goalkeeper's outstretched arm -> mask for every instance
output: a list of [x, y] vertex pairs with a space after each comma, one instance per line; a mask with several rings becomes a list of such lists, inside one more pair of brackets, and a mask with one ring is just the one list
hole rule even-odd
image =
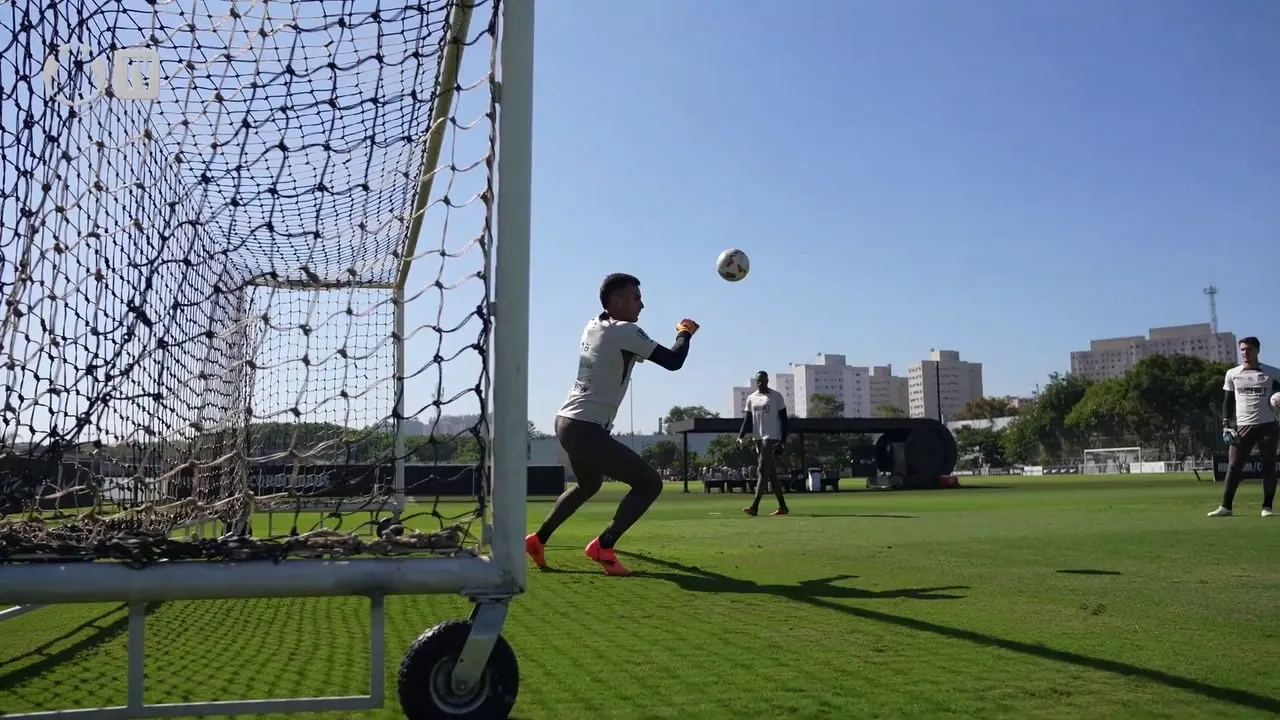
[[1235, 395], [1233, 390], [1224, 391], [1222, 406], [1222, 425], [1224, 428], [1233, 425], [1235, 416]]
[[676, 371], [682, 368], [687, 356], [691, 339], [699, 327], [697, 323], [689, 319], [684, 319], [677, 326], [677, 336], [672, 346], [668, 348], [657, 343], [646, 359], [670, 371]]

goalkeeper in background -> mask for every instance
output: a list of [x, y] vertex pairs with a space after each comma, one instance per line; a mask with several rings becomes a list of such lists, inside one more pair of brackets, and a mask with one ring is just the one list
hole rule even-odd
[[555, 420], [555, 434], [567, 456], [577, 484], [560, 495], [538, 531], [525, 537], [525, 551], [538, 567], [546, 568], [545, 546], [554, 532], [600, 489], [606, 476], [630, 486], [609, 526], [586, 546], [584, 553], [610, 575], [627, 575], [631, 572], [617, 560], [614, 544], [639, 520], [661, 493], [663, 485], [658, 472], [630, 448], [613, 437], [609, 432], [628, 387], [634, 364], [648, 360], [672, 372], [680, 369], [685, 362], [691, 339], [700, 326], [688, 318], [677, 323], [677, 335], [670, 349], [652, 340], [635, 324], [644, 306], [637, 277], [620, 273], [607, 276], [600, 287], [599, 299], [604, 311], [589, 321], [582, 334], [577, 378]]
[[1232, 516], [1235, 494], [1242, 480], [1244, 466], [1254, 448], [1258, 449], [1264, 493], [1261, 517], [1274, 517], [1274, 501], [1277, 488], [1276, 465], [1277, 446], [1280, 442], [1280, 424], [1270, 403], [1271, 394], [1280, 391], [1280, 369], [1259, 362], [1260, 341], [1251, 335], [1238, 342], [1243, 363], [1228, 370], [1225, 376], [1223, 407], [1223, 439], [1228, 445], [1228, 467], [1222, 504], [1208, 515], [1212, 517]]
[[755, 374], [756, 391], [747, 397], [744, 408], [744, 419], [738, 439], [741, 444], [747, 442], [747, 434], [751, 432], [758, 459], [756, 492], [752, 504], [742, 510], [749, 516], [756, 516], [767, 484], [771, 484], [779, 507], [770, 515], [785, 515], [789, 513], [782, 487], [777, 474], [777, 458], [784, 452], [787, 435], [788, 419], [783, 395], [768, 387], [768, 374], [762, 370]]

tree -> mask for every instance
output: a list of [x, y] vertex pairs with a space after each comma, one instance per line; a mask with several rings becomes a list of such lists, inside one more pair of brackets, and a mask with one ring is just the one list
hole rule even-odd
[[1072, 374], [1062, 375], [1054, 373], [1035, 402], [1017, 417], [1002, 434], [1002, 443], [1008, 459], [1018, 462], [1040, 462], [1078, 453], [1084, 434], [1077, 429], [1066, 427], [1066, 417], [1082, 398], [1092, 382], [1081, 376]]
[[530, 440], [541, 439], [550, 437], [550, 435], [544, 432], [540, 431], [532, 420], [527, 422], [528, 428], [528, 436]]
[[745, 468], [755, 465], [756, 459], [754, 450], [750, 445], [740, 445], [735, 435], [718, 435], [709, 443], [706, 455], [711, 467]]
[[641, 456], [653, 467], [661, 471], [676, 469], [680, 454], [680, 448], [673, 442], [669, 440], [661, 440], [642, 449]]
[[1081, 399], [1072, 409], [1065, 419], [1066, 426], [1087, 436], [1091, 445], [1098, 446], [1114, 444], [1133, 434], [1136, 427], [1141, 424], [1142, 411], [1131, 392], [1129, 383], [1123, 378], [1113, 378], [1092, 384]]
[[880, 403], [873, 411], [873, 417], [880, 418], [902, 418], [907, 417], [907, 413], [897, 406], [890, 403]]
[[669, 424], [680, 420], [702, 418], [712, 418], [719, 417], [719, 415], [700, 405], [694, 406], [673, 406], [668, 412], [664, 419], [664, 424]]
[[[1001, 467], [1008, 465], [1001, 436], [1002, 432], [989, 427], [960, 427], [955, 434], [956, 442], [962, 465], [967, 464], [971, 467], [978, 465]], [[966, 464], [964, 460], [972, 460]]]
[[956, 412], [952, 419], [957, 420], [975, 420], [980, 419], [991, 420], [1004, 417], [1010, 417], [1018, 415], [1018, 410], [1008, 398], [996, 397], [982, 397], [973, 399]]
[[[816, 461], [825, 467], [841, 468], [849, 464], [853, 447], [870, 443], [870, 439], [866, 435], [857, 433], [841, 434], [819, 434], [811, 435], [806, 438], [806, 460]], [[836, 396], [823, 393], [816, 393], [808, 397], [808, 417], [817, 418], [843, 418], [844, 410], [843, 402]]]

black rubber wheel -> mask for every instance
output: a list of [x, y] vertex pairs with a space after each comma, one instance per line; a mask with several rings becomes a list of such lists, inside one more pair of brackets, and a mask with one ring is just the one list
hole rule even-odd
[[946, 439], [942, 433], [946, 432], [943, 426], [925, 425], [914, 430], [906, 440], [906, 453], [908, 469], [912, 475], [935, 478], [946, 473], [947, 449]]
[[434, 720], [440, 718], [469, 718], [473, 720], [506, 720], [514, 706], [518, 694], [519, 674], [517, 659], [513, 650], [504, 637], [498, 637], [480, 680], [472, 692], [460, 697], [451, 688], [451, 676], [457, 660], [471, 632], [471, 621], [456, 620], [442, 623], [426, 631], [413, 642], [403, 657], [398, 674], [397, 689], [402, 710], [408, 720]]

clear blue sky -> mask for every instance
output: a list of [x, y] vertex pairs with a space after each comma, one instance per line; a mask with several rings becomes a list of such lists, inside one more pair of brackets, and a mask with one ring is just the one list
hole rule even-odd
[[[530, 418], [547, 430], [575, 374], [578, 336], [597, 308], [597, 282], [610, 271], [640, 275], [648, 306], [640, 322], [656, 338], [669, 342], [681, 316], [703, 323], [685, 368], [676, 374], [642, 365], [633, 381], [636, 431], [651, 431], [670, 405], [699, 404], [727, 413], [730, 388], [758, 369], [780, 371], [819, 352], [844, 353], [852, 365], [893, 364], [898, 374], [938, 346], [983, 364], [987, 394], [1027, 394], [1093, 338], [1146, 333], [1148, 327], [1208, 321], [1203, 286], [1218, 284], [1221, 329], [1262, 336], [1264, 356], [1280, 357], [1279, 286], [1265, 268], [1280, 252], [1280, 3], [1273, 0], [884, 1], [799, 0], [791, 5], [753, 0], [603, 2], [543, 0], [538, 4], [535, 109]], [[736, 285], [719, 281], [712, 270], [717, 252], [730, 245], [744, 248], [754, 261], [750, 278]], [[624, 404], [616, 426], [630, 430], [629, 407]]]

